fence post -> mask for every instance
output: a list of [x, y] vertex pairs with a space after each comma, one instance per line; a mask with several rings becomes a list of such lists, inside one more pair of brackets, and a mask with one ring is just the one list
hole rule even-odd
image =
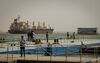
[[7, 44], [7, 62], [8, 60], [8, 54], [9, 48], [9, 44]]
[[13, 59], [13, 44], [9, 45], [12, 47], [12, 61]]
[[98, 63], [98, 48], [96, 46], [96, 63]]
[[[25, 51], [24, 51], [24, 54], [26, 55], [24, 56], [24, 60], [25, 60], [25, 56], [27, 55], [25, 54]], [[25, 46], [25, 48], [27, 47]], [[26, 50], [26, 49], [25, 50]]]
[[52, 44], [50, 44], [50, 51], [51, 49], [50, 56], [50, 61], [52, 61], [52, 56], [51, 58], [52, 52]]
[[67, 40], [66, 51], [65, 50], [66, 54], [66, 63], [68, 59], [67, 57], [67, 53], [68, 41], [69, 38], [67, 38]]
[[80, 63], [82, 63], [82, 43], [80, 46]]
[[36, 52], [37, 56], [37, 63], [38, 61], [38, 45], [36, 46], [37, 48]]

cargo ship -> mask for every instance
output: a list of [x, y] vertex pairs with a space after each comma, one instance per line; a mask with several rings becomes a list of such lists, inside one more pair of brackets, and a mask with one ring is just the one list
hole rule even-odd
[[48, 27], [44, 24], [46, 23], [44, 21], [42, 26], [41, 26], [39, 21], [37, 27], [34, 22], [34, 20], [32, 26], [30, 26], [28, 21], [26, 22], [20, 21], [20, 16], [18, 16], [15, 20], [14, 18], [13, 24], [12, 22], [8, 31], [9, 33], [14, 34], [26, 34], [31, 31], [32, 31], [37, 34], [45, 34], [46, 32], [51, 33], [53, 33], [54, 29], [49, 26]]

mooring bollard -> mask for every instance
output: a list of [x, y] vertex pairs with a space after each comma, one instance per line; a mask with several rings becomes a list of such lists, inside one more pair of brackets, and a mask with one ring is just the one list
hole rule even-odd
[[[16, 44], [15, 44], [10, 44], [10, 45], [12, 48], [12, 53], [13, 51], [14, 46], [16, 46]], [[13, 59], [13, 52], [12, 54], [12, 61]]]
[[7, 62], [8, 60], [8, 54], [9, 48], [9, 44], [7, 44]]

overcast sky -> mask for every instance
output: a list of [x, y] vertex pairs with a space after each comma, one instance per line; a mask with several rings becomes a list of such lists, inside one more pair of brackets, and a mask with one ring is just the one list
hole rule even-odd
[[50, 24], [52, 28], [53, 26], [55, 30], [55, 32], [59, 31], [57, 32], [75, 31], [76, 31], [78, 27], [98, 27], [98, 31], [100, 32], [100, 0], [0, 0], [0, 30], [2, 31], [6, 31], [8, 30], [10, 25], [17, 16], [18, 15], [22, 16], [21, 17], [22, 22], [23, 21], [27, 21], [28, 20], [31, 24], [33, 20], [34, 21], [35, 21], [37, 25], [38, 20], [39, 21], [42, 22], [46, 22], [46, 24]]

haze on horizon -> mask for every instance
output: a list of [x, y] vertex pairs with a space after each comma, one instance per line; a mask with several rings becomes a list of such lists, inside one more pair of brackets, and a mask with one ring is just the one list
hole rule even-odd
[[0, 31], [4, 31], [7, 32], [7, 29], [8, 31], [10, 25], [17, 16], [20, 15], [21, 17], [21, 21], [26, 21], [28, 20], [30, 24], [34, 21], [37, 23], [38, 21], [42, 22], [46, 22], [46, 24], [50, 24], [52, 28], [53, 26], [55, 30], [55, 32], [65, 32], [70, 31], [68, 32], [72, 31], [71, 32], [75, 31], [76, 32], [78, 27], [97, 27], [98, 29], [99, 34], [100, 32], [100, 0], [0, 0]]

